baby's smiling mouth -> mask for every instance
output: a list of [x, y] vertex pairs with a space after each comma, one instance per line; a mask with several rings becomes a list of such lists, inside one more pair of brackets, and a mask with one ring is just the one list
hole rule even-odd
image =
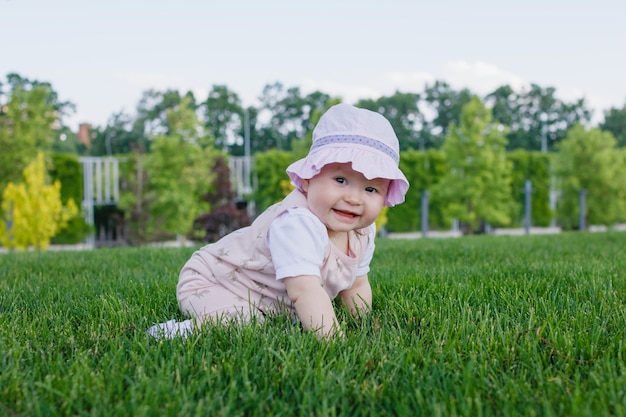
[[342, 217], [354, 218], [358, 217], [358, 214], [352, 212], [340, 210], [338, 209], [333, 209], [333, 211]]

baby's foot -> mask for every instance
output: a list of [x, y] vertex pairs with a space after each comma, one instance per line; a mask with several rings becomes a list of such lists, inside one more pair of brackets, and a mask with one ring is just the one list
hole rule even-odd
[[174, 320], [170, 320], [166, 322], [154, 325], [147, 330], [147, 335], [159, 339], [163, 338], [170, 339], [177, 337], [181, 337], [185, 339], [193, 332], [193, 325], [191, 320], [185, 320], [181, 322], [177, 322]]

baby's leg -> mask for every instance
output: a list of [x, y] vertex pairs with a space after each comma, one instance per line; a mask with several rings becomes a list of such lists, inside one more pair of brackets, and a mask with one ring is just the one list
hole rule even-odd
[[[249, 301], [238, 296], [223, 286], [212, 277], [208, 278], [194, 271], [188, 271], [191, 276], [184, 277], [180, 281], [197, 281], [190, 285], [179, 285], [177, 292], [178, 303], [181, 311], [191, 317], [197, 325], [206, 322], [226, 324], [234, 322], [239, 323], [249, 322], [253, 316], [262, 323], [264, 316], [262, 312], [253, 306]], [[197, 280], [202, 280], [202, 285], [198, 284]]]

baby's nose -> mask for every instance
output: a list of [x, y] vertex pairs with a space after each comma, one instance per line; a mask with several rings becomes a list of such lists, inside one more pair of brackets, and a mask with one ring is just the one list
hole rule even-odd
[[356, 205], [361, 204], [362, 200], [361, 195], [361, 191], [355, 188], [351, 188], [347, 191], [345, 196], [345, 200], [351, 204]]

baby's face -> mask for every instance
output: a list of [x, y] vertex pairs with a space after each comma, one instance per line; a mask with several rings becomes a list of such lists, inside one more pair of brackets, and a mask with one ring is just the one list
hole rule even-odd
[[329, 231], [338, 232], [345, 232], [368, 227], [374, 222], [381, 212], [390, 183], [389, 179], [376, 178], [369, 180], [361, 173], [352, 169], [350, 163], [334, 163], [324, 166], [320, 173], [311, 179], [303, 180], [302, 186], [307, 198], [310, 210], [325, 224]]

